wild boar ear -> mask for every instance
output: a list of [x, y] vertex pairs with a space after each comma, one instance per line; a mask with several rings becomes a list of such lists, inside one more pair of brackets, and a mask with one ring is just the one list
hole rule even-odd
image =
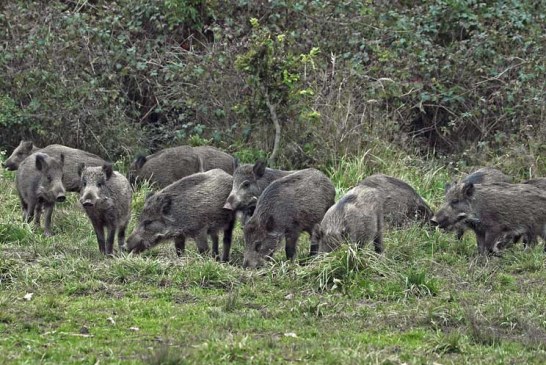
[[21, 141], [21, 145], [24, 151], [31, 152], [33, 147], [33, 142], [31, 141]]
[[80, 176], [82, 175], [84, 168], [85, 170], [85, 163], [82, 162], [78, 164], [78, 176], [82, 177]]
[[170, 211], [171, 213], [172, 205], [172, 199], [170, 196], [166, 196], [162, 199], [161, 204], [161, 210], [163, 215], [169, 215]]
[[238, 158], [234, 157], [233, 160], [233, 171], [235, 171], [239, 166], [240, 162]]
[[475, 188], [474, 184], [472, 183], [465, 183], [463, 187], [462, 188], [462, 192], [464, 196], [469, 198], [474, 194]]
[[273, 217], [274, 216], [270, 216], [267, 220], [266, 224], [266, 228], [265, 226], [267, 232], [272, 232], [274, 230], [275, 226], [275, 221]]
[[102, 166], [102, 170], [103, 172], [106, 176], [106, 180], [110, 179], [113, 173], [113, 168], [111, 163], [106, 163]]
[[45, 160], [45, 155], [43, 154], [36, 154], [36, 159], [35, 163], [36, 165], [36, 169], [40, 171], [44, 170], [47, 166], [47, 164]]
[[61, 153], [60, 156], [60, 162], [62, 168], [64, 165], [65, 157], [63, 153]]
[[139, 169], [143, 167], [143, 166], [147, 161], [147, 160], [146, 156], [139, 155], [136, 159], [134, 163], [135, 163], [136, 168]]
[[266, 165], [264, 161], [257, 161], [253, 167], [253, 171], [255, 178], [260, 178], [264, 175], [266, 167]]

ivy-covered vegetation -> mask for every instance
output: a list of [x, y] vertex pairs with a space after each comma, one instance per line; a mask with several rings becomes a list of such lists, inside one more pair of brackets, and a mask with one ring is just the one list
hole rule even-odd
[[450, 161], [469, 165], [506, 154], [516, 158], [518, 164], [536, 174], [541, 168], [538, 157], [544, 153], [546, 82], [544, 25], [546, 21], [546, 3], [539, 1], [496, 1], [487, 3], [470, 0], [388, 1], [278, 0], [268, 1], [160, 0], [86, 1], [13, 1], [0, 4], [0, 45], [0, 145], [9, 150], [23, 136], [43, 145], [56, 142], [87, 149], [112, 160], [170, 145], [209, 143], [240, 154], [243, 159], [270, 156], [277, 137], [280, 142], [276, 164], [288, 167], [328, 164], [347, 154], [363, 154], [375, 140], [393, 143], [408, 152], [450, 157]]

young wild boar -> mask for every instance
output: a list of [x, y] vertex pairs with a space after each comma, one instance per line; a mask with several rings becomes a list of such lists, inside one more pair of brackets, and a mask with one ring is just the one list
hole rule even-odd
[[359, 183], [360, 186], [365, 186], [377, 189], [384, 195], [382, 208], [385, 222], [392, 227], [402, 227], [412, 222], [417, 221], [428, 222], [433, 215], [432, 211], [427, 204], [422, 198], [410, 185], [399, 179], [382, 174], [376, 174], [366, 178]]
[[370, 241], [374, 241], [375, 251], [379, 253], [383, 252], [383, 239], [382, 235], [383, 221], [383, 203], [384, 194], [377, 189], [362, 185], [358, 185], [352, 189], [334, 205], [330, 207], [324, 216], [321, 223], [314, 228], [312, 241], [319, 243], [319, 252], [330, 252], [338, 248], [340, 244], [347, 241], [363, 245]]
[[451, 187], [446, 194], [444, 203], [431, 221], [441, 228], [448, 228], [459, 222], [465, 222], [476, 234], [478, 250], [481, 254], [492, 252], [505, 245], [504, 240], [523, 236], [528, 243], [535, 243], [537, 234], [546, 239], [546, 193], [532, 185], [524, 184], [495, 183], [491, 184], [475, 184], [471, 182], [461, 182]]
[[58, 160], [44, 153], [39, 152], [31, 155], [20, 164], [16, 174], [16, 186], [20, 198], [24, 219], [28, 224], [34, 218], [36, 226], [40, 228], [40, 217], [43, 208], [45, 211], [45, 227], [44, 232], [46, 236], [51, 236], [51, 220], [54, 207], [56, 202], [65, 202], [65, 189], [62, 182], [64, 158], [63, 153]]
[[17, 170], [21, 162], [32, 153], [37, 152], [44, 153], [54, 158], [59, 159], [62, 153], [65, 158], [63, 170], [63, 184], [66, 190], [72, 192], [79, 192], [80, 182], [78, 171], [78, 164], [83, 163], [89, 166], [100, 166], [106, 162], [99, 157], [95, 155], [85, 151], [57, 144], [49, 145], [40, 149], [34, 146], [32, 142], [26, 141], [21, 141], [20, 145], [16, 148], [12, 154], [5, 163], [7, 169]]
[[18, 169], [20, 164], [29, 156], [34, 153], [40, 149], [38, 147], [34, 146], [33, 142], [29, 141], [21, 140], [19, 145], [14, 150], [7, 160], [2, 163], [3, 167], [10, 171], [14, 171]]
[[177, 254], [181, 256], [185, 248], [185, 241], [187, 237], [195, 239], [200, 253], [205, 254], [209, 249], [206, 235], [210, 235], [213, 241], [213, 255], [218, 259], [218, 230], [224, 230], [222, 261], [228, 261], [234, 222], [234, 213], [222, 207], [229, 193], [232, 183], [232, 176], [220, 169], [214, 169], [206, 172], [193, 174], [177, 181], [147, 198], [136, 229], [132, 232], [127, 241], [127, 251], [140, 252], [156, 245], [162, 241], [174, 238]]
[[[461, 180], [462, 183], [470, 182], [474, 184], [486, 184], [499, 182], [512, 183], [512, 178], [499, 170], [494, 168], [489, 167], [485, 167], [477, 170], [467, 175], [463, 178]], [[451, 230], [456, 232], [456, 239], [461, 240], [465, 231], [471, 229], [471, 227], [464, 220], [459, 222], [451, 227], [446, 227], [446, 230]], [[447, 192], [452, 185], [453, 184], [446, 184], [445, 191]]]
[[[81, 186], [80, 201], [93, 226], [98, 242], [100, 252], [110, 256], [113, 252], [114, 239], [117, 231], [120, 250], [124, 248], [126, 228], [130, 218], [132, 189], [128, 181], [122, 174], [114, 171], [110, 163], [106, 163], [101, 167], [87, 167], [83, 164], [80, 164], [78, 170], [81, 180]], [[106, 240], [105, 238], [105, 228], [107, 235]]]
[[259, 161], [254, 164], [245, 164], [237, 166], [233, 174], [233, 184], [232, 189], [225, 203], [224, 208], [237, 211], [243, 211], [245, 215], [244, 223], [253, 213], [258, 199], [267, 186], [276, 180], [295, 172], [293, 171], [285, 171], [267, 168], [264, 162]]
[[[295, 172], [273, 182], [265, 189], [259, 198], [254, 213], [244, 228], [245, 249], [243, 266], [253, 268], [261, 265], [266, 257], [271, 256], [276, 249], [279, 241], [284, 237], [286, 241], [285, 251], [288, 259], [293, 259], [296, 252], [297, 241], [301, 232], [306, 230], [311, 236], [314, 226], [320, 222], [328, 208], [333, 205], [335, 196], [335, 189], [331, 181], [321, 172], [315, 169], [310, 168]], [[311, 256], [317, 252], [319, 246], [312, 242], [310, 252]]]
[[132, 185], [136, 184], [140, 181], [150, 181], [156, 189], [161, 189], [182, 178], [198, 172], [202, 172], [217, 168], [219, 168], [231, 174], [233, 170], [233, 157], [213, 147], [207, 146], [196, 147], [186, 146], [179, 146], [164, 149], [148, 156], [138, 156], [131, 165], [127, 176]]

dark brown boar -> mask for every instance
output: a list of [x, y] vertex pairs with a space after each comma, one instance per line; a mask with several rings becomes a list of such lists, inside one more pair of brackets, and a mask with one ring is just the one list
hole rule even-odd
[[513, 240], [523, 235], [528, 244], [536, 242], [537, 235], [546, 238], [546, 193], [532, 185], [524, 184], [495, 183], [489, 184], [474, 184], [470, 182], [460, 182], [451, 187], [446, 193], [444, 204], [431, 220], [441, 228], [448, 228], [462, 221], [476, 233], [478, 251], [482, 254], [496, 251], [500, 247], [504, 246], [506, 240]]
[[46, 236], [52, 236], [51, 225], [51, 220], [55, 203], [65, 201], [65, 190], [62, 180], [63, 173], [64, 155], [60, 154], [59, 160], [44, 153], [38, 152], [31, 155], [20, 164], [16, 174], [16, 186], [20, 198], [24, 219], [28, 223], [34, 219], [36, 225], [39, 229], [42, 210], [45, 209], [45, 217], [44, 232]]
[[[127, 178], [118, 172], [114, 171], [110, 163], [106, 163], [101, 167], [87, 167], [81, 163], [79, 167], [79, 172], [81, 179], [81, 186], [80, 201], [93, 226], [98, 242], [100, 252], [109, 255], [113, 253], [114, 239], [117, 231], [118, 235], [118, 243], [120, 250], [124, 249], [126, 227], [129, 222], [131, 213], [131, 204], [132, 190]], [[105, 239], [105, 229], [107, 234]]]
[[210, 235], [213, 241], [213, 255], [218, 259], [218, 234], [219, 230], [224, 230], [222, 261], [228, 261], [234, 222], [234, 212], [222, 208], [229, 193], [232, 183], [232, 176], [220, 169], [214, 169], [206, 172], [193, 174], [176, 181], [147, 198], [137, 226], [127, 240], [127, 251], [140, 252], [156, 245], [162, 241], [170, 239], [174, 239], [177, 254], [181, 256], [184, 251], [186, 238], [195, 238], [199, 252], [205, 254], [209, 249], [206, 235]]
[[237, 166], [233, 174], [233, 184], [232, 189], [223, 208], [227, 209], [244, 212], [245, 218], [243, 219], [244, 223], [252, 215], [259, 197], [268, 185], [275, 181], [295, 171], [286, 171], [267, 168], [265, 162], [259, 161], [254, 164], [245, 164]]
[[[296, 252], [297, 241], [301, 232], [305, 231], [312, 235], [313, 227], [320, 222], [328, 208], [334, 204], [335, 189], [331, 181], [320, 171], [311, 168], [295, 172], [272, 182], [259, 197], [254, 213], [244, 228], [245, 249], [243, 266], [252, 268], [260, 266], [265, 258], [271, 256], [276, 249], [278, 243], [284, 236], [286, 241], [285, 251], [288, 259], [293, 259]], [[317, 243], [312, 243], [310, 253], [315, 254], [318, 250]]]
[[375, 251], [379, 253], [383, 252], [383, 238], [382, 234], [383, 224], [383, 215], [384, 193], [375, 188], [362, 185], [358, 185], [352, 189], [334, 205], [328, 209], [320, 224], [316, 226], [313, 232], [313, 241], [319, 243], [319, 252], [330, 252], [336, 249], [344, 242], [350, 242], [363, 245], [370, 241], [374, 241]]
[[385, 223], [392, 227], [402, 227], [412, 222], [419, 221], [428, 222], [434, 213], [420, 195], [407, 183], [399, 179], [382, 174], [376, 174], [366, 178], [359, 183], [359, 185], [377, 189], [383, 193], [383, 211]]
[[131, 165], [127, 176], [131, 184], [134, 185], [141, 181], [148, 181], [157, 189], [161, 189], [182, 178], [198, 172], [202, 172], [217, 168], [219, 168], [231, 174], [233, 170], [233, 157], [213, 147], [207, 146], [196, 147], [186, 146], [179, 146], [164, 149], [148, 156], [138, 156]]

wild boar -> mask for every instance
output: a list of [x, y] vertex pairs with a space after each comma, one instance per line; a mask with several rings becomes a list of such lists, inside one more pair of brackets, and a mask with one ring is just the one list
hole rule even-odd
[[34, 219], [36, 225], [39, 229], [42, 210], [45, 209], [45, 219], [44, 232], [46, 236], [52, 236], [51, 225], [51, 220], [54, 207], [56, 202], [64, 202], [66, 198], [65, 195], [65, 189], [62, 182], [64, 158], [63, 153], [58, 160], [44, 153], [38, 152], [32, 154], [21, 163], [16, 173], [16, 187], [18, 192], [25, 221], [28, 223]]
[[[320, 222], [328, 208], [334, 204], [335, 189], [330, 179], [321, 172], [313, 168], [309, 168], [290, 174], [271, 183], [259, 197], [254, 213], [244, 228], [245, 249], [243, 266], [253, 268], [261, 265], [266, 257], [271, 256], [276, 249], [279, 241], [284, 237], [286, 241], [285, 250], [287, 259], [293, 259], [296, 252], [296, 247], [299, 236], [302, 231], [308, 232], [311, 236], [314, 226]], [[318, 251], [318, 244], [312, 242], [310, 252], [311, 256]]]
[[259, 161], [254, 164], [245, 164], [237, 166], [233, 174], [233, 186], [224, 206], [225, 209], [240, 211], [244, 212], [244, 216], [243, 222], [246, 223], [247, 219], [252, 215], [259, 197], [268, 185], [274, 181], [288, 175], [295, 171], [286, 171], [267, 168], [265, 162]]
[[[501, 171], [497, 169], [489, 167], [483, 167], [467, 175], [463, 178], [461, 180], [462, 183], [470, 182], [474, 184], [486, 184], [499, 182], [512, 183], [513, 179], [509, 176], [505, 174]], [[456, 232], [456, 239], [461, 240], [465, 231], [472, 228], [467, 226], [467, 224], [464, 220], [459, 222], [451, 227], [446, 227], [446, 230], [451, 230]], [[445, 189], [446, 193], [448, 191], [452, 184], [446, 184]]]
[[105, 162], [103, 159], [91, 153], [81, 150], [57, 144], [49, 145], [43, 148], [35, 147], [31, 141], [21, 141], [20, 145], [16, 148], [12, 154], [5, 163], [5, 168], [13, 170], [17, 170], [21, 162], [32, 153], [39, 152], [46, 154], [54, 158], [59, 159], [62, 153], [65, 159], [63, 169], [63, 184], [66, 190], [72, 192], [79, 192], [80, 183], [80, 179], [78, 175], [78, 164], [83, 163], [89, 166], [102, 166]]
[[208, 252], [207, 234], [211, 236], [213, 243], [213, 254], [215, 258], [219, 258], [218, 239], [219, 230], [224, 230], [222, 261], [228, 261], [234, 223], [234, 212], [222, 208], [229, 193], [232, 183], [232, 176], [220, 169], [214, 169], [206, 172], [193, 174], [183, 178], [171, 184], [147, 198], [136, 229], [132, 232], [127, 241], [127, 251], [140, 252], [152, 247], [165, 240], [174, 239], [176, 251], [179, 256], [183, 254], [187, 237], [196, 239], [198, 251], [202, 254]]
[[402, 227], [412, 222], [419, 221], [428, 222], [434, 213], [423, 199], [410, 185], [399, 179], [382, 174], [375, 174], [366, 178], [359, 183], [360, 186], [365, 186], [377, 189], [384, 195], [382, 208], [385, 223], [392, 227]]
[[447, 191], [444, 203], [431, 221], [441, 228], [448, 228], [460, 222], [465, 222], [476, 234], [478, 250], [481, 254], [492, 252], [505, 245], [504, 240], [509, 239], [513, 240], [518, 236], [524, 236], [529, 244], [536, 242], [537, 235], [546, 238], [546, 193], [532, 185], [524, 184], [495, 183], [489, 184], [474, 184], [470, 182], [460, 182], [453, 186]]
[[18, 169], [20, 164], [29, 156], [40, 149], [34, 145], [32, 141], [21, 140], [19, 145], [14, 150], [12, 153], [2, 164], [3, 167], [10, 171], [14, 171]]
[[131, 184], [134, 185], [141, 181], [149, 181], [157, 189], [161, 189], [182, 178], [198, 172], [202, 172], [217, 168], [224, 169], [227, 173], [232, 173], [233, 169], [233, 157], [219, 150], [209, 146], [196, 147], [186, 146], [180, 146], [163, 149], [149, 156], [138, 156], [131, 165], [127, 176]]
[[[114, 171], [111, 163], [106, 163], [101, 167], [86, 167], [83, 163], [79, 165], [78, 171], [81, 179], [81, 186], [80, 201], [93, 226], [98, 242], [100, 252], [110, 256], [113, 252], [114, 239], [117, 231], [120, 250], [124, 249], [125, 243], [125, 232], [130, 219], [132, 190], [128, 181], [121, 173]], [[107, 234], [105, 240], [105, 229]]]
[[382, 234], [383, 224], [383, 215], [384, 193], [375, 188], [362, 185], [358, 185], [353, 188], [325, 213], [321, 223], [314, 228], [312, 241], [319, 243], [319, 252], [330, 252], [338, 248], [341, 243], [346, 242], [350, 242], [363, 245], [370, 241], [374, 241], [375, 251], [379, 253], [383, 252], [383, 238]]

